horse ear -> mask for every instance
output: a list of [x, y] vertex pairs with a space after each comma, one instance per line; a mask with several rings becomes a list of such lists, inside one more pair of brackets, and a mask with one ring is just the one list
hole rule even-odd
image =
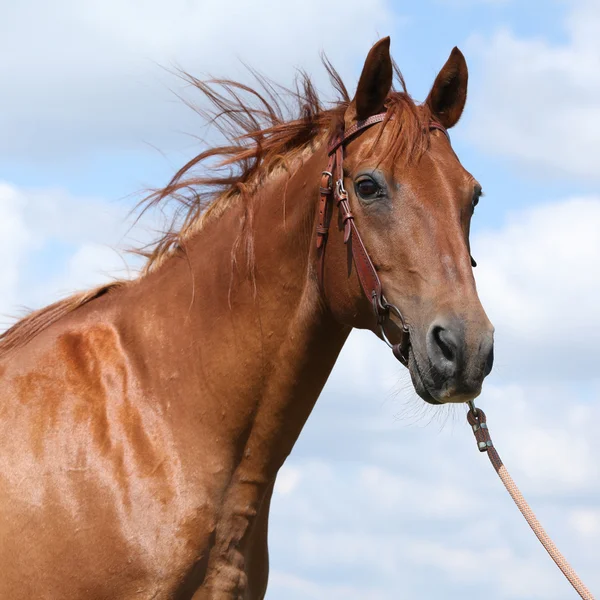
[[364, 64], [353, 103], [356, 113], [356, 120], [363, 120], [383, 111], [386, 98], [391, 89], [393, 76], [393, 69], [390, 54], [390, 37], [385, 37], [379, 41], [371, 48]]
[[447, 129], [453, 127], [461, 117], [465, 104], [467, 95], [468, 73], [467, 65], [464, 56], [458, 48], [454, 47], [445, 65], [439, 73], [427, 98], [426, 103], [430, 109], [433, 116]]

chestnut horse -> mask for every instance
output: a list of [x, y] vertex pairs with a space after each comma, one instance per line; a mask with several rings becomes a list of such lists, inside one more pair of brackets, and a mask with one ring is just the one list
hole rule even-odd
[[[389, 37], [370, 49], [353, 100], [330, 64], [325, 64], [341, 99], [324, 109], [307, 75], [282, 105], [282, 90], [258, 76], [262, 92], [228, 81], [192, 82], [215, 106], [215, 122], [229, 138], [228, 145], [206, 150], [181, 169], [166, 187], [151, 194], [150, 206], [166, 201], [181, 210], [173, 228], [148, 251], [148, 264], [136, 280], [117, 282], [67, 299], [27, 316], [0, 338], [0, 599], [262, 599], [268, 579], [267, 527], [270, 501], [277, 473], [291, 451], [353, 327], [370, 329], [381, 336], [370, 298], [365, 297], [339, 215], [333, 204], [326, 247], [317, 249], [321, 173], [328, 165], [328, 141], [376, 113], [387, 117], [349, 140], [343, 147], [343, 182], [357, 227], [389, 301], [400, 307], [409, 326], [408, 366], [417, 393], [429, 403], [464, 402], [477, 396], [491, 365], [493, 330], [476, 294], [469, 249], [469, 225], [482, 188], [461, 165], [443, 130], [455, 126], [465, 106], [468, 71], [462, 53], [454, 48], [423, 105], [412, 102], [389, 55]], [[392, 316], [385, 323], [386, 336], [395, 344], [402, 332]], [[299, 114], [289, 118], [289, 98], [298, 102]], [[403, 87], [393, 87], [394, 70]]]

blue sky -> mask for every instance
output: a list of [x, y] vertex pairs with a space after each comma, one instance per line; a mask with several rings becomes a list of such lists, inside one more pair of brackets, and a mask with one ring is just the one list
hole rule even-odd
[[[212, 0], [133, 1], [84, 0], [80, 3], [0, 0], [3, 97], [0, 118], [0, 264], [0, 314], [15, 315], [23, 305], [37, 307], [124, 270], [133, 260], [114, 250], [149, 238], [144, 226], [128, 232], [126, 217], [143, 187], [161, 184], [200, 147], [191, 135], [204, 135], [201, 121], [172, 94], [187, 92], [168, 71], [178, 64], [195, 74], [243, 76], [240, 58], [280, 81], [289, 82], [294, 65], [305, 67], [327, 89], [318, 54], [324, 49], [353, 87], [371, 43], [390, 34], [393, 54], [415, 99], [423, 99], [454, 45], [463, 49], [471, 72], [465, 117], [450, 134], [462, 163], [482, 182], [486, 195], [477, 209], [472, 237], [480, 295], [497, 331], [497, 361], [481, 399], [502, 456], [548, 529], [592, 589], [600, 590], [600, 471], [592, 423], [600, 422], [600, 378], [598, 371], [600, 328], [600, 161], [597, 150], [600, 133], [600, 1], [437, 0], [414, 2], [343, 0], [274, 3]], [[280, 473], [272, 510], [270, 599], [444, 599], [563, 599], [572, 594], [507, 497], [484, 456], [479, 456], [461, 410], [426, 408], [411, 390], [407, 375], [373, 336], [360, 331], [352, 336], [291, 457]]]

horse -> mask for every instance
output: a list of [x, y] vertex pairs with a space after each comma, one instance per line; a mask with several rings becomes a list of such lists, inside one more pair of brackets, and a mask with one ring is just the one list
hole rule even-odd
[[339, 99], [324, 105], [308, 75], [301, 72], [288, 92], [259, 74], [255, 87], [228, 80], [187, 79], [212, 103], [212, 119], [228, 141], [207, 148], [181, 168], [164, 188], [149, 190], [141, 208], [164, 207], [174, 219], [154, 245], [140, 249], [148, 259], [138, 275], [71, 296], [26, 316], [0, 337], [0, 597], [7, 599], [172, 599], [253, 600], [265, 597], [268, 580], [268, 522], [270, 502], [277, 474], [298, 438], [352, 328], [371, 329], [409, 370], [417, 395], [430, 404], [461, 403], [476, 398], [493, 363], [493, 328], [477, 296], [469, 244], [470, 220], [483, 189], [454, 154], [447, 131], [458, 122], [466, 103], [468, 72], [463, 54], [454, 47], [424, 103], [413, 102], [391, 57], [389, 36], [376, 43], [368, 53], [353, 98], [327, 58], [323, 60]]

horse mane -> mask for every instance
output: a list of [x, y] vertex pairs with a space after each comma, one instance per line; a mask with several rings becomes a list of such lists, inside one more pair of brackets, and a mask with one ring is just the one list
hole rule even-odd
[[50, 305], [30, 313], [0, 335], [0, 359], [13, 350], [20, 348], [52, 324], [73, 311], [97, 298], [101, 297], [116, 288], [123, 286], [127, 281], [115, 281], [90, 290], [74, 294]]
[[[310, 76], [304, 71], [298, 71], [293, 87], [287, 89], [249, 68], [257, 87], [226, 79], [201, 80], [183, 71], [179, 75], [199, 93], [210, 108], [201, 108], [183, 100], [224, 138], [224, 144], [206, 148], [177, 171], [165, 187], [153, 190], [138, 204], [139, 216], [150, 209], [166, 208], [171, 215], [170, 225], [155, 242], [134, 251], [147, 259], [139, 277], [159, 268], [169, 257], [184, 252], [186, 241], [201, 230], [207, 218], [220, 215], [234, 202], [242, 202], [244, 209], [240, 235], [232, 251], [245, 239], [249, 264], [252, 260], [252, 194], [278, 166], [286, 167], [305, 150], [343, 129], [344, 115], [352, 100], [341, 77], [324, 55], [324, 65], [337, 98], [325, 107]], [[380, 149], [407, 162], [421, 155], [428, 145], [429, 133], [426, 125], [431, 117], [427, 106], [417, 105], [408, 94], [402, 74], [394, 63], [396, 89], [391, 90], [385, 104], [388, 147]], [[73, 295], [29, 314], [0, 335], [0, 358], [25, 344], [48, 327], [68, 314], [117, 288], [127, 285], [128, 281], [123, 280]], [[373, 146], [379, 141], [383, 127]]]
[[[165, 187], [154, 190], [138, 205], [140, 212], [166, 205], [173, 211], [171, 224], [159, 239], [137, 252], [147, 258], [143, 274], [158, 267], [169, 257], [184, 250], [186, 240], [199, 231], [208, 217], [220, 214], [234, 201], [242, 201], [244, 209], [241, 236], [246, 238], [248, 257], [252, 258], [251, 235], [253, 193], [276, 168], [281, 166], [289, 170], [290, 162], [319, 139], [325, 139], [343, 129], [344, 115], [351, 101], [343, 79], [324, 55], [323, 62], [337, 98], [326, 108], [310, 76], [304, 71], [298, 71], [293, 88], [287, 88], [248, 68], [258, 85], [254, 88], [245, 84], [225, 79], [200, 80], [185, 72], [179, 75], [197, 91], [208, 104], [208, 109], [188, 104], [195, 111], [224, 138], [224, 144], [207, 148], [180, 168]], [[381, 150], [408, 161], [422, 153], [428, 144], [428, 122], [432, 118], [426, 106], [418, 107], [408, 94], [402, 73], [394, 62], [395, 82], [400, 91], [393, 90], [388, 96], [385, 108], [391, 122], [385, 125], [390, 134], [388, 147]]]

